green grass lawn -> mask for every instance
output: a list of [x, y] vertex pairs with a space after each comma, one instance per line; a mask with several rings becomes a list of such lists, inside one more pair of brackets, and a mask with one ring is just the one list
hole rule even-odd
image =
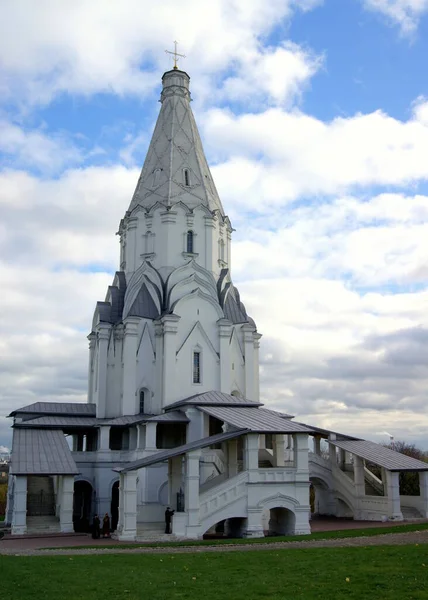
[[363, 529], [318, 532], [303, 536], [286, 536], [255, 538], [226, 539], [201, 540], [178, 542], [156, 542], [136, 544], [117, 544], [113, 546], [102, 546], [102, 544], [93, 545], [71, 546], [64, 546], [65, 549], [85, 549], [98, 548], [102, 547], [113, 551], [117, 549], [124, 549], [140, 547], [154, 547], [159, 548], [196, 546], [238, 544], [263, 544], [275, 542], [287, 542], [313, 540], [336, 539], [359, 537], [368, 537], [393, 533], [398, 533], [428, 530], [428, 523], [400, 525], [388, 527], [379, 527]]
[[24, 557], [0, 556], [0, 596], [2, 600], [48, 599], [75, 600], [127, 599], [168, 600], [172, 599], [191, 600], [293, 600], [297, 598], [334, 600], [349, 599], [361, 600], [368, 599], [408, 600], [428, 598], [428, 545], [343, 548], [299, 549], [291, 551], [263, 551], [253, 552], [138, 555], [102, 555], [63, 557]]

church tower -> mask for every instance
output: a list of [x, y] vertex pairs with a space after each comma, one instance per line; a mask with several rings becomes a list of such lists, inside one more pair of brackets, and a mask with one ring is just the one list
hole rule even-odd
[[248, 315], [230, 275], [232, 225], [225, 213], [209, 169], [190, 104], [189, 75], [175, 68], [162, 76], [161, 108], [143, 167], [129, 207], [119, 225], [120, 247], [120, 266], [103, 302], [98, 302], [94, 314], [90, 343], [88, 402], [96, 404], [98, 418], [134, 415], [141, 413], [161, 414], [166, 406], [190, 396], [213, 390], [244, 397], [255, 402], [259, 400], [258, 361], [259, 338], [254, 321]]

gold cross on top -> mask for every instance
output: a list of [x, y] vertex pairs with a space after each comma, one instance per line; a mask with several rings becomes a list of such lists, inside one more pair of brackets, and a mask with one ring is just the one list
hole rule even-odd
[[179, 54], [177, 51], [177, 47], [178, 43], [177, 41], [174, 41], [175, 49], [176, 50], [172, 51], [165, 50], [166, 53], [173, 55], [174, 59], [174, 69], [178, 69], [177, 62], [178, 64], [179, 57], [183, 58], [187, 57], [183, 54]]

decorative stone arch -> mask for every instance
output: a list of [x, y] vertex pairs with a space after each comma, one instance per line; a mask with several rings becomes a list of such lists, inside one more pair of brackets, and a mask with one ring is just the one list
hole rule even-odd
[[217, 313], [219, 319], [224, 317], [224, 313], [222, 309], [216, 300], [209, 295], [204, 293], [199, 288], [185, 295], [174, 303], [171, 308], [171, 311], [175, 313], [178, 306], [182, 303], [186, 302], [195, 298], [199, 298], [200, 300], [204, 300], [208, 303], [212, 305]]
[[269, 536], [284, 535], [295, 534], [297, 514], [296, 513], [300, 507], [300, 503], [295, 498], [281, 494], [276, 494], [260, 501], [257, 506], [261, 509], [261, 513], [260, 518], [264, 532]]
[[205, 521], [203, 526], [201, 527], [200, 536], [202, 536], [218, 523], [229, 520], [234, 519], [241, 519], [246, 521], [248, 516], [245, 511], [235, 510], [230, 512], [226, 509], [225, 511], [222, 511], [218, 514], [212, 516], [206, 521]]
[[[158, 503], [163, 506], [168, 506], [168, 480], [165, 480], [159, 487], [157, 495]], [[165, 492], [166, 494], [166, 502], [164, 502], [165, 498]]]

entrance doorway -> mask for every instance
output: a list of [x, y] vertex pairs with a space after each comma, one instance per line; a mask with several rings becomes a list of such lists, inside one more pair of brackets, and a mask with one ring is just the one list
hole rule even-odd
[[86, 481], [77, 481], [74, 485], [73, 510], [73, 523], [75, 532], [89, 532], [92, 514], [92, 505], [93, 489], [91, 484]]

